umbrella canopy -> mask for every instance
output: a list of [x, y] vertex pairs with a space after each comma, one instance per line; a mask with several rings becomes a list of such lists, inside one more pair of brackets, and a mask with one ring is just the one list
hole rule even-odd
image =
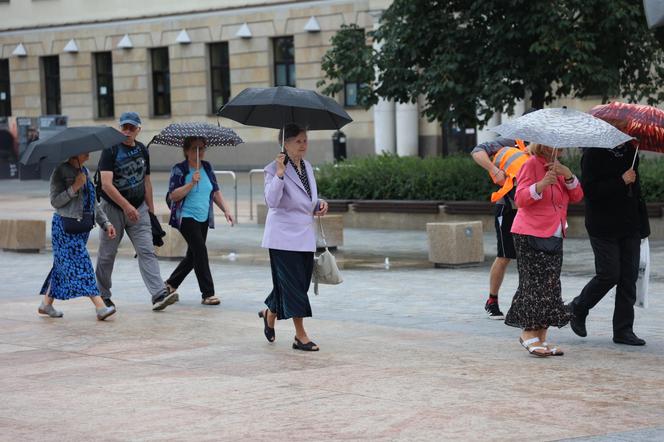
[[157, 144], [178, 147], [183, 147], [185, 138], [192, 137], [206, 138], [206, 146], [235, 146], [244, 142], [233, 130], [213, 125], [208, 123], [196, 122], [188, 122], [186, 123], [174, 123], [169, 125], [151, 140], [149, 144]]
[[35, 141], [29, 145], [21, 157], [20, 162], [25, 165], [36, 164], [41, 160], [47, 158], [53, 162], [63, 161], [71, 157], [108, 148], [118, 144], [126, 140], [126, 136], [113, 128], [105, 126], [81, 126], [77, 127], [70, 127], [48, 138]]
[[618, 102], [613, 102], [608, 104], [595, 106], [588, 112], [592, 115], [600, 119], [621, 122], [625, 124], [624, 132], [636, 138], [639, 149], [659, 152], [664, 154], [664, 111], [655, 107], [637, 104], [630, 104]]
[[218, 111], [219, 116], [225, 117], [246, 125], [279, 129], [283, 128], [287, 123], [296, 123], [305, 127], [309, 130], [330, 130], [339, 129], [353, 120], [338, 102], [314, 91], [284, 86], [266, 88], [247, 88], [231, 100]]
[[643, 3], [647, 21], [649, 28], [654, 28], [659, 27], [664, 25], [664, 3], [660, 0], [644, 0]]
[[523, 140], [556, 148], [585, 147], [612, 148], [622, 144], [633, 138], [602, 120], [586, 113], [566, 108], [551, 108], [540, 110], [530, 113], [504, 124], [492, 128], [492, 130], [507, 138]]

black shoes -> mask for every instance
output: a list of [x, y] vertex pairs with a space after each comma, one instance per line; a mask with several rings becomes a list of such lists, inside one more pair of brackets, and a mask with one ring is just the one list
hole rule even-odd
[[491, 303], [488, 299], [485, 305], [485, 311], [487, 312], [489, 319], [498, 320], [502, 320], [505, 318], [503, 313], [500, 311], [499, 306], [497, 301]]
[[107, 307], [111, 307], [115, 308], [115, 304], [113, 302], [110, 298], [103, 298], [103, 301], [106, 306]]
[[640, 338], [633, 333], [633, 331], [629, 331], [616, 335], [614, 335], [613, 340], [614, 343], [635, 346], [642, 346], [646, 344], [645, 340]]
[[178, 296], [177, 292], [171, 292], [166, 295], [163, 295], [158, 299], [153, 302], [153, 306], [152, 311], [160, 311], [164, 309], [168, 306], [174, 303], [178, 300]]
[[268, 309], [263, 310], [265, 311], [260, 311], [258, 312], [258, 316], [263, 319], [264, 327], [264, 332], [266, 339], [270, 342], [274, 342], [275, 340], [275, 329], [271, 327], [269, 327], [268, 322]]
[[569, 304], [568, 307], [570, 312], [572, 316], [570, 320], [570, 327], [574, 333], [581, 337], [587, 337], [586, 322], [587, 313], [583, 314], [575, 312], [574, 304]]

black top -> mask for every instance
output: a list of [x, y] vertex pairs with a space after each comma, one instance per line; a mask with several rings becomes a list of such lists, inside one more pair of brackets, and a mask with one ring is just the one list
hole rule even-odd
[[638, 171], [639, 165], [639, 159], [637, 158], [634, 168], [637, 173], [635, 182], [630, 185], [624, 183], [622, 176], [631, 166], [636, 150], [630, 142], [613, 149], [585, 148], [581, 161], [582, 173], [581, 180], [584, 192], [586, 208], [585, 225], [590, 236], [605, 238], [620, 238], [637, 236], [641, 238], [647, 237], [650, 233], [649, 223], [645, 203], [642, 197]]
[[[105, 150], [102, 153], [98, 165], [100, 171], [113, 171], [113, 184], [118, 190], [134, 207], [138, 208], [145, 201], [145, 176], [150, 174], [150, 167], [149, 154], [146, 147], [137, 140], [135, 146], [128, 146], [122, 143]], [[102, 191], [100, 194], [105, 200], [117, 206], [114, 201]]]

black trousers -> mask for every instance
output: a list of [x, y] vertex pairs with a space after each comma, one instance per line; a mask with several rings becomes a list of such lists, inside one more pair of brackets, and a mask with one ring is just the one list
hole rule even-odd
[[184, 238], [188, 245], [186, 256], [179, 264], [168, 279], [167, 283], [175, 288], [179, 287], [182, 282], [193, 269], [196, 275], [203, 299], [213, 296], [215, 295], [214, 285], [210, 270], [206, 242], [208, 230], [208, 222], [199, 222], [192, 218], [182, 218], [180, 232]]
[[590, 240], [595, 258], [596, 275], [589, 281], [580, 294], [571, 302], [575, 314], [585, 317], [588, 313], [606, 294], [612, 287], [617, 286], [613, 319], [613, 331], [615, 336], [632, 330], [634, 319], [634, 306], [636, 299], [636, 285], [640, 255], [640, 237], [629, 237], [617, 239], [609, 238], [600, 238], [591, 236]]

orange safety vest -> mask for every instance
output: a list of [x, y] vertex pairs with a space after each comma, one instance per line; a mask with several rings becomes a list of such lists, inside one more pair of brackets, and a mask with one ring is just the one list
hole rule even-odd
[[491, 202], [496, 202], [509, 193], [513, 188], [516, 177], [520, 169], [530, 157], [523, 140], [516, 140], [517, 147], [504, 147], [495, 154], [492, 161], [495, 166], [504, 171], [506, 177], [505, 182], [501, 188], [497, 191], [492, 193], [491, 198]]

